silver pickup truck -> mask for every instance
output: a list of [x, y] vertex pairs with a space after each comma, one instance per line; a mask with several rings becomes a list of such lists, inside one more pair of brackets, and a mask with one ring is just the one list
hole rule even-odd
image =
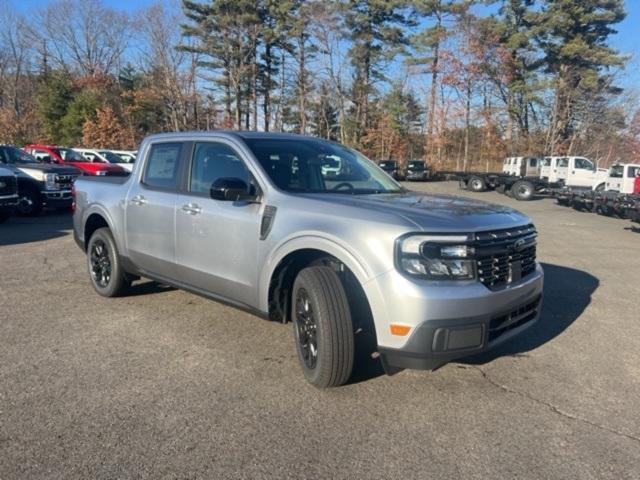
[[452, 196], [420, 194], [406, 190], [360, 153], [336, 143], [292, 134], [217, 132], [161, 134], [144, 139], [133, 172], [129, 177], [80, 177], [75, 184], [74, 237], [86, 255], [91, 283], [99, 294], [108, 297], [124, 294], [131, 283], [141, 276], [182, 288], [277, 321], [292, 323], [297, 354], [306, 379], [318, 388], [341, 385], [351, 378], [358, 346], [365, 330], [372, 334], [383, 366], [389, 373], [403, 368], [434, 369], [452, 360], [482, 352], [514, 337], [537, 321], [542, 303], [543, 272], [536, 260], [536, 231], [529, 218], [509, 208]]

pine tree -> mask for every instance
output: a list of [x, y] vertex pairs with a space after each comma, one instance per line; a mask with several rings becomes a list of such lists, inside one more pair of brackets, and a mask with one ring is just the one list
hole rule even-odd
[[575, 126], [574, 112], [576, 104], [581, 97], [592, 95], [605, 90], [609, 93], [616, 93], [617, 89], [613, 88], [608, 77], [611, 68], [623, 66], [625, 59], [614, 49], [608, 45], [609, 37], [617, 31], [612, 26], [625, 19], [624, 0], [546, 0], [542, 10], [535, 16], [537, 38], [544, 52], [547, 69], [555, 78], [555, 100], [548, 144], [551, 153], [558, 149], [567, 149]]
[[350, 0], [344, 3], [345, 21], [352, 45], [349, 51], [354, 72], [352, 91], [352, 99], [354, 106], [354, 134], [353, 143], [358, 144], [361, 135], [370, 126], [369, 117], [369, 103], [373, 90], [373, 81], [384, 77], [380, 69], [381, 62], [392, 59], [406, 42], [403, 28], [410, 23], [403, 10], [405, 2], [397, 0]]

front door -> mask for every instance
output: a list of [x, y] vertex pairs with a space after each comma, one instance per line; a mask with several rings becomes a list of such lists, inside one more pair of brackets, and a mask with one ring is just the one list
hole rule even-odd
[[591, 187], [595, 180], [595, 166], [590, 160], [580, 157], [573, 158], [574, 165], [570, 173], [569, 181], [567, 183], [572, 186], [583, 187]]
[[133, 184], [127, 195], [125, 208], [126, 226], [126, 240], [130, 258], [139, 267], [147, 272], [169, 278], [175, 278], [175, 208], [180, 181], [182, 156], [185, 145], [181, 142], [153, 143], [148, 151], [148, 158], [141, 176]]
[[256, 184], [241, 156], [231, 144], [221, 141], [195, 142], [187, 175], [186, 190], [178, 196], [175, 213], [176, 219], [176, 255], [180, 278], [186, 283], [229, 300], [251, 306], [257, 306], [256, 286], [258, 277], [257, 252], [260, 232], [260, 204], [243, 201], [224, 201], [211, 199], [209, 191], [213, 182], [220, 178], [240, 178], [249, 185]]

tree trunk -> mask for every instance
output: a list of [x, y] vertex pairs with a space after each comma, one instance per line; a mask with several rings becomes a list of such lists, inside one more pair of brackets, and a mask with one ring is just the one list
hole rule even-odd
[[268, 42], [265, 46], [265, 52], [264, 56], [265, 62], [265, 81], [263, 97], [263, 105], [264, 127], [265, 132], [269, 132], [270, 126], [270, 100], [271, 78], [272, 52], [271, 54], [272, 45]]

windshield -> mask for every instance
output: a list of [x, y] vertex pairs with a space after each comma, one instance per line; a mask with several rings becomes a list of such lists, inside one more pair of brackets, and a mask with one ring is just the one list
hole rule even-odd
[[361, 154], [336, 143], [313, 139], [306, 139], [293, 142], [289, 140], [273, 139], [246, 139], [246, 143], [276, 186], [285, 191], [305, 193], [343, 193], [352, 194], [397, 193], [403, 191], [402, 187]]
[[3, 155], [0, 158], [3, 161], [10, 164], [21, 164], [44, 163], [37, 159], [33, 156], [17, 148], [8, 146], [2, 148]]
[[[56, 149], [52, 149], [54, 153], [60, 156], [66, 162], [86, 162], [90, 161], [85, 158], [79, 153], [71, 149], [67, 148], [58, 148]], [[95, 161], [100, 161], [96, 159]]]
[[545, 167], [549, 167], [551, 164], [551, 158], [547, 157], [545, 157], [545, 158], [541, 160], [541, 166]]
[[409, 162], [409, 164], [408, 168], [414, 170], [424, 170], [425, 168], [425, 166], [423, 162], [421, 161], [411, 161], [413, 162]]
[[110, 163], [128, 163], [128, 162], [119, 156], [109, 151], [106, 150], [102, 150], [97, 153], [99, 153]]

